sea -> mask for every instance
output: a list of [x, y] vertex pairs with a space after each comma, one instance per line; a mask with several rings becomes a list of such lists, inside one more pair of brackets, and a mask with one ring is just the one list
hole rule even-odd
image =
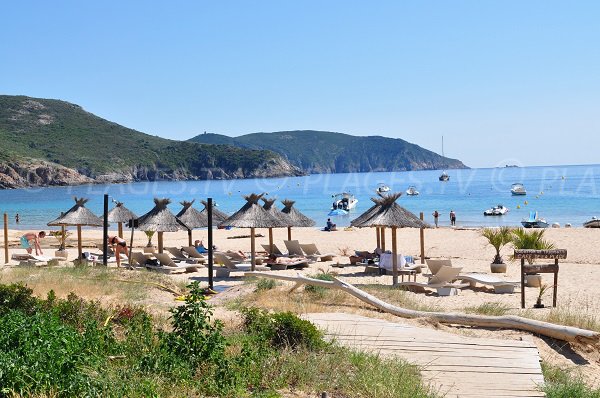
[[[211, 197], [218, 204], [218, 209], [230, 214], [236, 211], [245, 203], [243, 196], [252, 193], [264, 193], [268, 197], [296, 200], [295, 207], [314, 220], [318, 227], [325, 225], [333, 201], [332, 195], [343, 192], [351, 192], [358, 200], [358, 205], [347, 215], [330, 217], [339, 226], [347, 226], [351, 221], [372, 205], [371, 200], [379, 183], [387, 184], [393, 192], [403, 192], [397, 203], [418, 215], [423, 211], [426, 222], [433, 223], [432, 213], [436, 210], [440, 213], [440, 226], [449, 225], [449, 211], [454, 210], [457, 216], [457, 227], [516, 226], [534, 210], [549, 223], [568, 224], [579, 227], [594, 216], [600, 217], [600, 165], [576, 165], [572, 166], [507, 167], [448, 170], [450, 181], [439, 182], [440, 171], [373, 172], [369, 173], [317, 174], [299, 177], [225, 180], [140, 182], [127, 184], [93, 185], [0, 190], [0, 213], [8, 213], [9, 227], [15, 229], [41, 229], [73, 205], [73, 197], [90, 198], [87, 207], [96, 214], [102, 214], [103, 195], [108, 194], [111, 202], [119, 201], [140, 216], [153, 208], [154, 197], [171, 199], [170, 209], [176, 214], [181, 208], [180, 201], [196, 199], [196, 208], [202, 209], [201, 200]], [[484, 216], [484, 210], [500, 204], [510, 209], [504, 216]], [[512, 196], [510, 190], [512, 183], [523, 183], [527, 191], [527, 196]], [[414, 186], [419, 192], [419, 196], [409, 196], [404, 193], [409, 186]], [[21, 222], [15, 225], [15, 216], [18, 212]]]

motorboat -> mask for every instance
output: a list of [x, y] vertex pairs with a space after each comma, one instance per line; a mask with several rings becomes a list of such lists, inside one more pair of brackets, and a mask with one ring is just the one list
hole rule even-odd
[[492, 208], [485, 210], [483, 214], [486, 216], [499, 216], [507, 214], [509, 210], [508, 208], [500, 204], [498, 204], [498, 205]]
[[523, 184], [519, 183], [513, 183], [511, 187], [511, 194], [514, 195], [526, 195], [526, 190]]
[[353, 194], [346, 192], [341, 193], [337, 194], [331, 196], [334, 198], [331, 210], [340, 210], [349, 211], [353, 209], [357, 205], [358, 201]]
[[384, 183], [379, 183], [376, 190], [379, 193], [385, 193], [390, 191], [390, 187], [388, 186]]
[[413, 186], [409, 186], [407, 190], [406, 189], [406, 194], [410, 196], [414, 196], [419, 195], [419, 191]]
[[583, 224], [583, 226], [586, 228], [600, 228], [600, 219], [596, 218], [597, 217], [593, 217], [588, 221]]
[[347, 210], [339, 209], [332, 209], [328, 214], [328, 216], [341, 216], [348, 215], [349, 212]]
[[522, 224], [524, 228], [546, 228], [550, 225], [549, 224], [545, 219], [541, 218], [538, 217], [538, 215], [537, 211], [531, 211], [528, 219], [523, 219], [521, 223]]

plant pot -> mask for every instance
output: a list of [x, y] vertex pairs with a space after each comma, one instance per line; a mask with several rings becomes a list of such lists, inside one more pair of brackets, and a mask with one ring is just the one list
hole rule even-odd
[[65, 259], [66, 261], [68, 258], [68, 252], [65, 250], [58, 250], [54, 252], [54, 256], [56, 257], [60, 257]]
[[147, 246], [143, 248], [143, 253], [154, 253], [156, 250], [157, 249], [153, 246], [151, 246], [149, 247]]
[[542, 276], [539, 274], [532, 274], [530, 275], [526, 275], [525, 278], [525, 286], [530, 287], [540, 287], [542, 283]]
[[490, 269], [492, 273], [506, 273], [507, 269], [507, 264], [505, 263], [501, 263], [497, 264], [495, 263], [491, 263], [490, 265]]
[[536, 308], [545, 308], [545, 306], [541, 301], [539, 298], [534, 305], [533, 307]]

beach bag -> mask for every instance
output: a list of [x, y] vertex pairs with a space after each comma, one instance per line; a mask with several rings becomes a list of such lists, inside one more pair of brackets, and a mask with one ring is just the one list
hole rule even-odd
[[159, 265], [159, 261], [156, 259], [148, 259], [145, 261], [145, 265], [157, 266]]

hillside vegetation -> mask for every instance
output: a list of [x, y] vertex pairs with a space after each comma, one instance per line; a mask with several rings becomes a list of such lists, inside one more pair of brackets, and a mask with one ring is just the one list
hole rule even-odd
[[331, 173], [354, 172], [389, 171], [466, 168], [464, 164], [458, 160], [444, 157], [416, 145], [403, 140], [378, 136], [360, 137], [339, 133], [308, 130], [304, 131], [288, 131], [268, 133], [256, 133], [239, 136], [234, 138], [217, 134], [204, 134], [194, 137], [189, 141], [207, 144], [225, 144], [251, 149], [264, 149], [276, 152], [282, 155], [294, 165], [309, 173]]
[[[38, 167], [44, 168], [44, 173], [51, 176], [63, 169], [57, 165], [63, 166], [93, 180], [120, 181], [170, 179], [244, 178], [248, 177], [296, 175], [301, 173], [276, 154], [265, 150], [252, 150], [223, 145], [209, 145], [169, 140], [139, 132], [103, 119], [83, 110], [80, 106], [63, 101], [16, 96], [0, 96], [0, 185], [32, 174], [39, 176]], [[52, 180], [40, 182], [24, 181], [34, 185], [52, 184]], [[84, 177], [81, 182], [90, 182]]]

